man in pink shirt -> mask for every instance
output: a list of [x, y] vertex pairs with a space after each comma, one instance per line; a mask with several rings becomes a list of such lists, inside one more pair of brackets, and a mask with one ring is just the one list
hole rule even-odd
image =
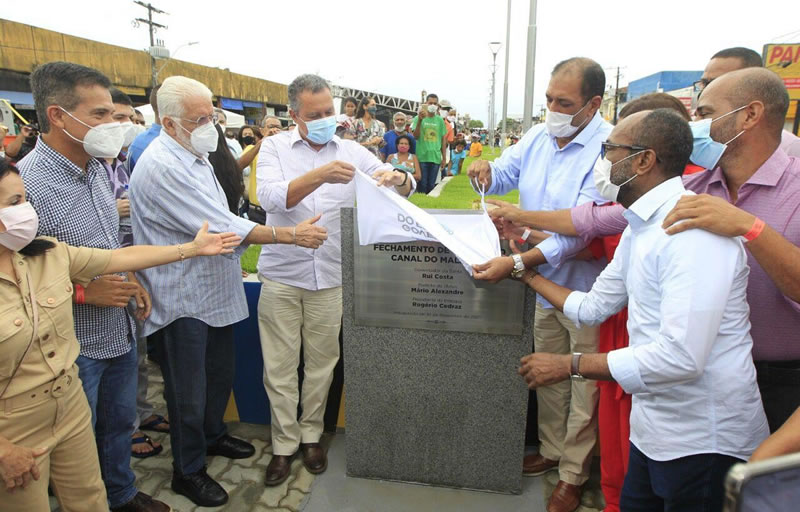
[[[664, 226], [670, 234], [692, 228], [701, 228], [724, 236], [743, 236], [747, 238], [748, 262], [751, 270], [747, 289], [753, 343], [753, 355], [758, 375], [758, 382], [771, 431], [775, 431], [800, 405], [800, 275], [800, 159], [789, 156], [780, 148], [784, 121], [789, 102], [785, 87], [777, 74], [762, 68], [749, 68], [721, 75], [705, 88], [698, 101], [697, 119], [714, 119], [710, 134], [712, 139], [727, 146], [716, 167], [708, 171], [684, 177], [684, 187], [701, 195], [683, 198], [666, 218]], [[500, 213], [513, 222], [591, 239], [621, 232], [627, 225], [620, 206], [598, 206], [590, 202], [570, 210], [571, 222], [565, 222], [564, 212], [515, 212], [506, 207]], [[524, 256], [526, 266], [531, 267], [545, 261], [540, 251], [533, 249]], [[698, 261], [697, 265], [714, 265], [713, 261]]]

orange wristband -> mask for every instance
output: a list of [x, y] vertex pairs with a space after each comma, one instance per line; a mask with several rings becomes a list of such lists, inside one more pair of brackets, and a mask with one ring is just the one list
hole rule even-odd
[[765, 222], [759, 218], [756, 218], [750, 230], [742, 236], [749, 242], [752, 241], [760, 235], [763, 231], [765, 227]]

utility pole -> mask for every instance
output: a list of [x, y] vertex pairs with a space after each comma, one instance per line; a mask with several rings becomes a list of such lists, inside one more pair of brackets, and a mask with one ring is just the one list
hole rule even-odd
[[501, 143], [500, 145], [501, 149], [505, 146], [507, 134], [507, 121], [508, 89], [509, 57], [510, 43], [511, 9], [511, 0], [508, 0], [507, 11], [506, 43], [505, 54], [504, 84], [503, 91], [503, 105], [502, 118]]
[[488, 44], [493, 56], [492, 73], [491, 84], [490, 105], [489, 134], [491, 147], [494, 148], [495, 128], [495, 108], [496, 72], [496, 57], [502, 43], [498, 42], [492, 42]]
[[617, 124], [618, 114], [619, 90], [620, 67], [617, 67], [614, 100], [614, 109], [613, 124], [615, 125]]
[[169, 57], [168, 51], [164, 48], [162, 51], [163, 45], [158, 45], [162, 48], [157, 48], [154, 36], [157, 28], [167, 29], [168, 27], [153, 21], [153, 13], [168, 15], [165, 11], [161, 10], [149, 3], [145, 3], [140, 0], [134, 0], [134, 3], [148, 9], [147, 19], [141, 18], [136, 18], [133, 25], [137, 27], [140, 22], [148, 25], [149, 29], [150, 45], [149, 52], [151, 59], [151, 86], [155, 87], [157, 83], [156, 56], [165, 58]]
[[530, 0], [529, 23], [527, 41], [527, 52], [525, 78], [524, 105], [523, 116], [523, 132], [527, 132], [532, 125], [533, 109], [533, 97], [534, 87], [535, 65], [536, 41], [536, 20], [537, 0]]

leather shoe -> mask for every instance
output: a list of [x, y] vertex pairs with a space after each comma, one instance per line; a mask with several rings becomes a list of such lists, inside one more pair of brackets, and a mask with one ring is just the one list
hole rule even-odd
[[207, 447], [207, 455], [212, 456], [217, 455], [232, 459], [243, 459], [251, 457], [255, 452], [255, 447], [251, 444], [242, 440], [226, 435], [221, 438], [213, 445]]
[[222, 486], [208, 475], [205, 467], [199, 471], [188, 475], [180, 476], [174, 473], [173, 474], [171, 486], [174, 492], [184, 496], [199, 506], [210, 507], [220, 506], [224, 504], [228, 501], [228, 494]]
[[131, 501], [119, 507], [111, 508], [112, 512], [170, 512], [172, 509], [166, 504], [160, 501], [154, 499], [148, 495], [142, 492], [138, 492]]
[[524, 457], [523, 462], [523, 476], [538, 476], [558, 467], [559, 463], [558, 461], [551, 460], [544, 457], [539, 454], [531, 454]]
[[294, 456], [273, 455], [271, 460], [267, 467], [266, 472], [265, 485], [269, 487], [277, 486], [284, 482], [290, 474], [291, 462]]
[[581, 487], [559, 480], [548, 502], [547, 508], [547, 512], [572, 512], [577, 509], [580, 504], [581, 492]]
[[304, 443], [300, 445], [302, 452], [304, 465], [309, 472], [313, 474], [318, 474], [324, 472], [327, 468], [327, 457], [325, 451], [319, 443]]

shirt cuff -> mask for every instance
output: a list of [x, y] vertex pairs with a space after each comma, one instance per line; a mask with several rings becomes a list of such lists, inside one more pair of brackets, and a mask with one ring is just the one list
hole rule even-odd
[[237, 235], [241, 237], [243, 241], [257, 225], [257, 224], [249, 220], [236, 216], [234, 217], [232, 213], [231, 220], [228, 226], [228, 231], [232, 232]]
[[641, 377], [635, 356], [634, 347], [627, 347], [621, 349], [610, 351], [607, 356], [607, 363], [611, 374], [614, 379], [623, 389], [626, 393], [630, 394], [643, 393], [648, 391], [646, 386]]
[[579, 329], [581, 326], [579, 313], [582, 302], [587, 294], [584, 292], [576, 291], [572, 291], [568, 296], [564, 303], [563, 312]]
[[548, 264], [555, 268], [559, 268], [563, 262], [562, 256], [563, 252], [558, 242], [557, 237], [553, 235], [547, 238], [535, 246], [542, 252], [542, 253]]
[[257, 196], [262, 207], [267, 213], [285, 213], [290, 211], [295, 207], [289, 208], [286, 207], [289, 181], [282, 181], [278, 182], [272, 182], [265, 185], [270, 189], [263, 194], [260, 194], [257, 188]]

